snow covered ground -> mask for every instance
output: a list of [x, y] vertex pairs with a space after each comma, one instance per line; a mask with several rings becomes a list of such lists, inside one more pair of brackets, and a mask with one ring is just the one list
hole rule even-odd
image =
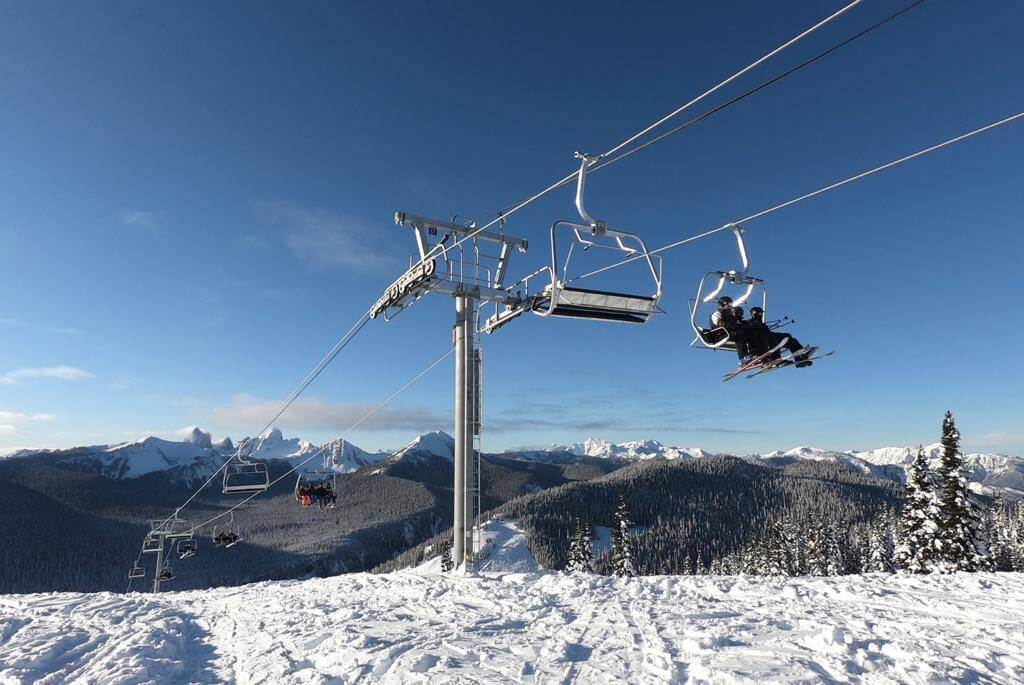
[[618, 683], [703, 682], [1023, 682], [1024, 670], [1024, 576], [1017, 574], [968, 574], [940, 577], [870, 576], [830, 578], [686, 577], [613, 578], [545, 573], [450, 576], [417, 572], [266, 583], [219, 590], [150, 595], [58, 594], [0, 596], [0, 683], [153, 683], [544, 682]]

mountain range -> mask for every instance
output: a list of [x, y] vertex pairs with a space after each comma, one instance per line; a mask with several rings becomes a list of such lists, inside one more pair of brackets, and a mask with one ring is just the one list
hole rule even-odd
[[[350, 473], [366, 466], [379, 463], [413, 465], [435, 455], [449, 461], [453, 459], [454, 439], [443, 431], [422, 434], [394, 452], [368, 452], [343, 439], [334, 440], [320, 447], [298, 437], [285, 439], [279, 429], [274, 428], [254, 438], [243, 438], [236, 447], [229, 437], [215, 443], [208, 432], [193, 427], [180, 442], [154, 437], [118, 444], [80, 447], [63, 450], [22, 450], [6, 456], [12, 458], [48, 455], [59, 463], [83, 468], [112, 479], [135, 478], [159, 471], [172, 470], [176, 481], [186, 484], [206, 478], [228, 458], [235, 454], [246, 459], [283, 461], [300, 470], [324, 470], [340, 473]], [[676, 460], [707, 458], [717, 453], [699, 448], [669, 446], [653, 440], [614, 443], [607, 440], [591, 438], [578, 442], [532, 450], [514, 450], [492, 455], [505, 459], [553, 464], [568, 464], [581, 459], [607, 459], [627, 462], [651, 459]], [[864, 473], [903, 483], [907, 469], [913, 461], [918, 448], [912, 446], [840, 451], [801, 445], [789, 450], [734, 456], [771, 465], [782, 465], [800, 460], [826, 461], [846, 465]], [[967, 453], [965, 458], [972, 487], [976, 492], [1024, 497], [1024, 458], [996, 453]], [[928, 460], [937, 462], [941, 453], [941, 444], [924, 446]]]

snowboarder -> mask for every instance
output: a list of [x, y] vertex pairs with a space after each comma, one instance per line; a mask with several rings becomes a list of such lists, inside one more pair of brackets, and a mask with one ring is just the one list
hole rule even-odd
[[[750, 318], [740, 323], [746, 345], [752, 355], [762, 355], [779, 345], [783, 343], [794, 357], [795, 365], [799, 368], [810, 366], [814, 363], [808, 358], [810, 350], [806, 350], [794, 336], [776, 332], [770, 329], [763, 321], [764, 311], [761, 307], [755, 306], [750, 308]], [[782, 357], [777, 350], [767, 358], [768, 363], [773, 362]], [[803, 354], [796, 354], [804, 350]]]

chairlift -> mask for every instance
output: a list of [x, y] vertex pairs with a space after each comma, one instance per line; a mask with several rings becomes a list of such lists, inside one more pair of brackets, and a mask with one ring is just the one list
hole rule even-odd
[[228, 549], [241, 542], [242, 538], [234, 529], [233, 511], [228, 516], [228, 520], [221, 524], [215, 525], [212, 536], [212, 540], [216, 546]]
[[141, 579], [145, 578], [145, 571], [142, 567], [138, 565], [134, 565], [130, 570], [128, 576], [129, 580]]
[[155, 553], [163, 550], [163, 538], [150, 534], [144, 538], [142, 552], [145, 553]]
[[702, 321], [703, 314], [716, 307], [716, 301], [725, 289], [742, 288], [741, 292], [733, 300], [733, 306], [740, 307], [752, 299], [760, 301], [761, 308], [767, 312], [767, 293], [764, 280], [748, 275], [749, 261], [743, 236], [744, 229], [740, 226], [730, 225], [735, 237], [742, 267], [738, 270], [706, 272], [700, 280], [695, 298], [690, 301], [690, 321], [696, 336], [691, 343], [690, 347], [717, 350], [736, 350], [736, 345], [724, 327], [706, 328], [703, 322], [710, 320], [710, 315]]
[[[319, 508], [334, 508], [336, 504], [337, 482], [337, 472], [333, 464], [329, 463], [328, 456], [325, 452], [322, 467], [311, 471], [298, 473], [294, 490], [294, 498], [302, 507], [310, 507], [317, 503]], [[344, 448], [344, 442], [342, 442], [342, 451]]]
[[266, 491], [271, 481], [266, 463], [246, 460], [239, 457], [233, 459], [226, 464], [224, 469], [222, 490], [223, 494], [242, 493], [256, 493]]
[[197, 554], [197, 541], [192, 538], [185, 539], [179, 540], [176, 546], [176, 551], [178, 555], [179, 559], [185, 559]]
[[[577, 152], [575, 156], [581, 160], [577, 181], [575, 204], [583, 223], [561, 220], [555, 222], [551, 228], [551, 264], [549, 268], [551, 281], [532, 301], [532, 310], [542, 316], [581, 318], [624, 323], [643, 324], [659, 311], [658, 305], [662, 292], [662, 271], [661, 258], [649, 251], [644, 240], [637, 234], [608, 228], [606, 222], [595, 219], [588, 213], [584, 205], [585, 180], [588, 167], [592, 159], [589, 155]], [[588, 289], [568, 286], [565, 281], [573, 252], [578, 246], [580, 250], [588, 250], [592, 247], [608, 249], [627, 257], [642, 257], [653, 281], [653, 293], [648, 295]], [[556, 239], [561, 228], [572, 233], [572, 240], [564, 263], [560, 270]], [[601, 238], [611, 238], [612, 242], [602, 241]]]
[[165, 564], [159, 572], [159, 581], [167, 581], [172, 580], [177, 576], [173, 570], [170, 566]]

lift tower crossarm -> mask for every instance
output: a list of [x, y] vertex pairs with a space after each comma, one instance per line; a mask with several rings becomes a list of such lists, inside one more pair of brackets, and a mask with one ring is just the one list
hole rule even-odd
[[528, 245], [528, 240], [508, 236], [502, 233], [495, 233], [486, 231], [476, 232], [475, 226], [465, 226], [446, 221], [442, 221], [398, 211], [395, 215], [395, 223], [399, 226], [411, 226], [417, 233], [417, 244], [420, 251], [421, 259], [425, 259], [429, 251], [426, 244], [426, 239], [420, 232], [425, 230], [431, 235], [435, 235], [439, 232], [452, 233], [461, 238], [471, 234], [477, 239], [497, 243], [506, 244], [518, 248], [520, 252], [526, 252]]

